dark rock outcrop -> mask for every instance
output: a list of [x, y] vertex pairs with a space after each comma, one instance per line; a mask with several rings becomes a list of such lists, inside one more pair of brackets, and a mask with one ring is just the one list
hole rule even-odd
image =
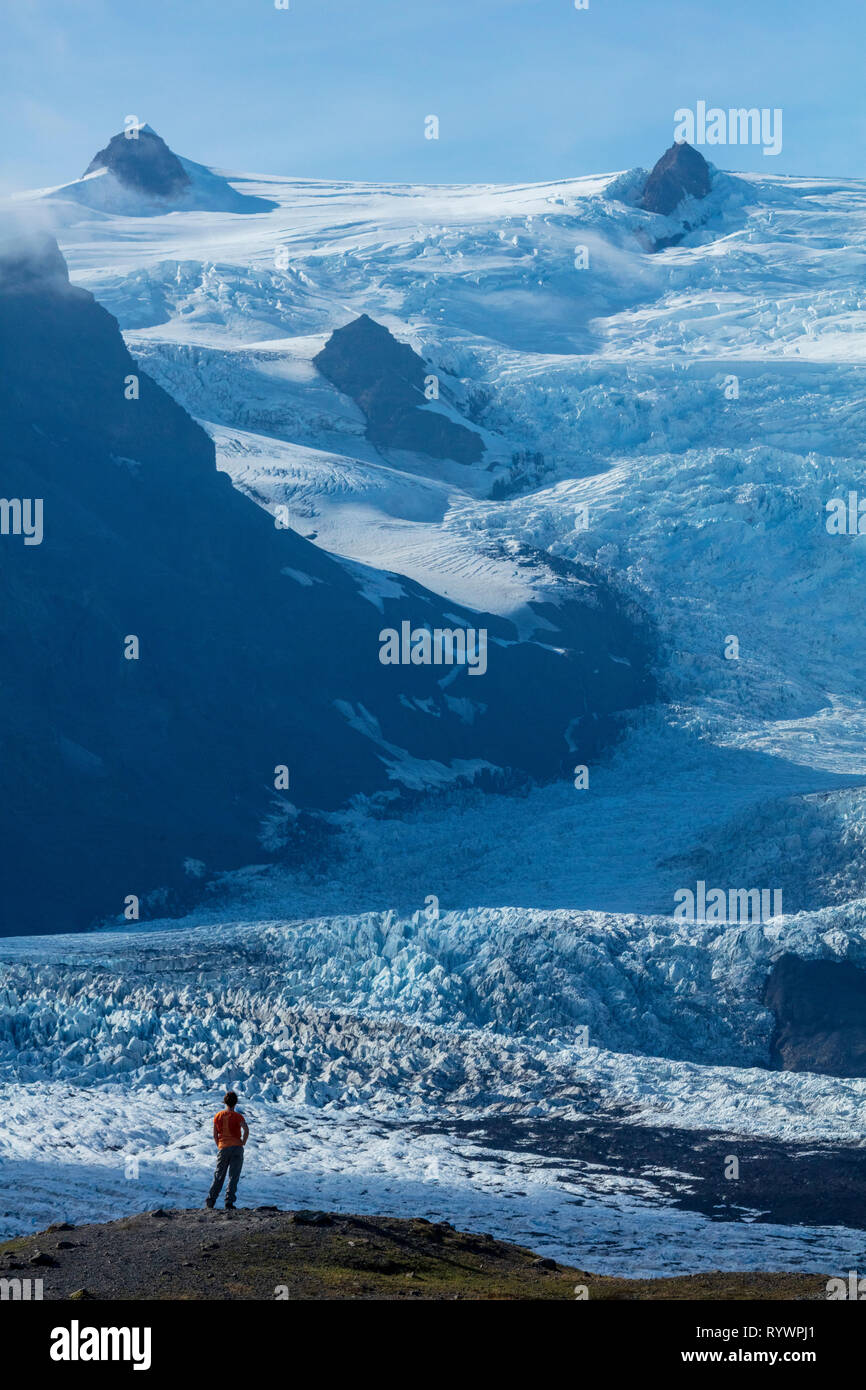
[[710, 168], [702, 155], [686, 142], [677, 142], [672, 145], [657, 162], [647, 178], [640, 204], [645, 210], [666, 216], [672, 214], [687, 195], [698, 200], [706, 197], [711, 188]]
[[[552, 777], [574, 760], [568, 733], [582, 719], [581, 752], [604, 747], [615, 731], [616, 712], [632, 708], [651, 696], [642, 650], [629, 666], [607, 657], [628, 647], [632, 622], [620, 611], [618, 638], [593, 624], [598, 598], [584, 586], [587, 619], [573, 650], [563, 653], [518, 637], [510, 622], [442, 600], [405, 578], [377, 588], [375, 572], [345, 565], [274, 521], [217, 471], [211, 438], [130, 358], [114, 319], [86, 292], [70, 285], [54, 244], [0, 249], [0, 414], [4, 422], [3, 497], [42, 500], [45, 533], [40, 544], [26, 545], [21, 534], [0, 534], [0, 764], [3, 768], [0, 829], [5, 861], [0, 882], [0, 933], [70, 930], [121, 912], [126, 895], [182, 891], [191, 874], [263, 861], [262, 825], [275, 815], [291, 837], [295, 820], [345, 805], [354, 795], [399, 791], [399, 765], [477, 760], [519, 776]], [[380, 630], [413, 627], [485, 627], [489, 634], [488, 670], [481, 677], [459, 667], [380, 664]], [[290, 768], [290, 790], [274, 790], [275, 767]], [[131, 635], [139, 640], [138, 659], [126, 659]], [[129, 379], [138, 380], [138, 398], [127, 399]]]
[[438, 411], [425, 407], [425, 379], [431, 372], [423, 359], [406, 344], [399, 341], [382, 325], [363, 313], [359, 318], [334, 331], [325, 346], [313, 360], [319, 371], [343, 393], [353, 399], [367, 417], [367, 436], [375, 445], [395, 449], [414, 450], [435, 458], [448, 458], [466, 464], [477, 463], [483, 455], [484, 445], [478, 434]]
[[[248, 215], [269, 212], [278, 205], [272, 200], [240, 192], [221, 174], [174, 153], [162, 138], [147, 125], [139, 126], [135, 138], [119, 132], [93, 158], [81, 180], [66, 185], [62, 191], [65, 196], [104, 210], [139, 216], [157, 215], [176, 210], [217, 211]], [[105, 177], [89, 178], [98, 174]]]
[[99, 169], [106, 168], [126, 186], [149, 196], [168, 200], [177, 198], [189, 187], [190, 179], [179, 159], [159, 135], [146, 125], [138, 129], [137, 138], [128, 138], [123, 132], [114, 136], [106, 147], [98, 152], [84, 172], [85, 176]]
[[850, 963], [827, 960], [805, 960], [788, 952], [775, 962], [766, 981], [763, 1001], [777, 1019], [771, 1047], [772, 1064], [780, 1069], [848, 1077], [866, 1076], [866, 972]]

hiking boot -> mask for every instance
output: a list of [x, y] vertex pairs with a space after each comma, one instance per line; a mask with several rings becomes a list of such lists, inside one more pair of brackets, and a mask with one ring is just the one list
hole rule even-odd
[[205, 1202], [205, 1207], [212, 1210], [214, 1207], [214, 1202], [208, 1198]]

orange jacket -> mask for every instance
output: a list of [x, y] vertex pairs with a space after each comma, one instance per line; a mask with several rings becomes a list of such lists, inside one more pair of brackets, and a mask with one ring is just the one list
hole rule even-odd
[[248, 1129], [243, 1113], [236, 1110], [226, 1109], [215, 1115], [213, 1123], [214, 1129], [214, 1137], [220, 1149], [242, 1145], [242, 1130]]

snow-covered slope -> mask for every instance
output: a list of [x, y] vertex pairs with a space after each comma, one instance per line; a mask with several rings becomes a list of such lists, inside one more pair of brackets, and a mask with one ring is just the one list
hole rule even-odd
[[[72, 275], [118, 316], [134, 356], [215, 434], [221, 466], [268, 507], [284, 503], [298, 528], [338, 554], [407, 574], [473, 605], [518, 614], [535, 579], [529, 566], [515, 586], [511, 561], [491, 539], [528, 541], [562, 557], [590, 559], [657, 615], [669, 636], [674, 692], [684, 703], [724, 708], [730, 735], [803, 753], [802, 721], [822, 720], [814, 757], [854, 772], [864, 770], [821, 712], [840, 706], [859, 721], [861, 539], [827, 535], [825, 503], [857, 486], [862, 454], [861, 365], [866, 353], [863, 283], [866, 187], [859, 182], [715, 174], [702, 225], [677, 248], [648, 255], [648, 237], [674, 225], [636, 206], [643, 175], [636, 171], [543, 185], [442, 187], [337, 184], [245, 176], [243, 186], [278, 203], [275, 211], [255, 218], [177, 213], [148, 219], [84, 214], [55, 193], [50, 199]], [[366, 311], [412, 345], [459, 394], [488, 446], [483, 467], [448, 464], [414, 455], [384, 456], [365, 441], [363, 417], [311, 365], [331, 329]], [[488, 500], [496, 482], [509, 484], [515, 454], [524, 477], [504, 503]], [[740, 637], [740, 661], [722, 657], [727, 634]], [[574, 266], [583, 246], [589, 265]]]

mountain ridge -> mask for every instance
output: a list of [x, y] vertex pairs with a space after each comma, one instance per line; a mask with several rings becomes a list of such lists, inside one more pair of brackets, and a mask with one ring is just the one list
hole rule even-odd
[[[7, 488], [20, 496], [45, 499], [45, 541], [10, 553], [1, 577], [5, 593], [0, 635], [10, 658], [2, 699], [9, 796], [3, 813], [17, 875], [6, 883], [5, 930], [58, 918], [82, 926], [84, 901], [93, 917], [112, 913], [128, 894], [189, 883], [188, 861], [222, 869], [260, 858], [262, 826], [277, 814], [277, 842], [294, 834], [299, 811], [333, 809], [358, 794], [386, 794], [443, 780], [557, 775], [569, 756], [569, 730], [582, 721], [584, 750], [603, 747], [615, 734], [615, 714], [655, 695], [645, 667], [606, 663], [596, 673], [579, 655], [524, 641], [502, 617], [460, 609], [405, 579], [374, 584], [254, 506], [217, 468], [210, 437], [132, 361], [112, 318], [83, 290], [68, 284], [44, 244], [26, 273], [17, 252], [0, 270], [0, 395], [7, 423]], [[490, 668], [480, 682], [459, 662], [449, 672], [419, 663], [390, 669], [380, 661], [381, 629], [483, 627], [491, 642]], [[608, 643], [592, 604], [584, 601], [586, 641]], [[268, 787], [281, 765], [291, 766], [290, 796], [274, 796]], [[608, 612], [627, 643], [634, 628], [612, 599]], [[38, 902], [27, 886], [54, 864]], [[53, 760], [62, 768], [62, 796], [52, 792]], [[539, 720], [535, 697], [545, 691], [544, 718]]]

